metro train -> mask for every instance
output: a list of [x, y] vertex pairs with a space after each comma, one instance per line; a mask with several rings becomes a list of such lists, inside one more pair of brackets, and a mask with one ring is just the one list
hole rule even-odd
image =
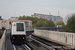
[[34, 29], [34, 31], [33, 35], [36, 36], [37, 36], [46, 40], [51, 41], [55, 43], [61, 44], [61, 45], [69, 47], [73, 49], [75, 49], [75, 33], [67, 32], [63, 32], [53, 31], [40, 29]]
[[11, 29], [11, 36], [10, 36], [12, 44], [13, 43], [15, 43], [18, 44], [16, 43], [20, 44], [25, 43], [26, 39], [26, 34], [25, 23], [23, 22], [12, 22]]

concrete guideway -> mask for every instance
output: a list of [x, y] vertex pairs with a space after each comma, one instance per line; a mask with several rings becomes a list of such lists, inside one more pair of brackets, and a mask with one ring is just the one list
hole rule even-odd
[[34, 35], [47, 40], [50, 41], [51, 41], [58, 44], [62, 45], [68, 48], [69, 49], [75, 49], [75, 33], [69, 33], [71, 32], [67, 33], [69, 32], [64, 32], [52, 31], [48, 29], [49, 30], [45, 29], [47, 30], [43, 29], [34, 29], [34, 31], [33, 35]]
[[5, 30], [3, 34], [1, 39], [0, 40], [0, 50], [12, 50], [11, 42], [9, 37], [10, 35], [10, 30]]
[[10, 40], [10, 34], [11, 32], [9, 28], [8, 31], [7, 29], [5, 35], [6, 33], [6, 39], [5, 37], [6, 41], [6, 50], [13, 50], [11, 41]]
[[0, 40], [0, 50], [5, 50], [3, 49], [5, 42], [5, 35], [6, 29], [3, 34], [1, 39]]
[[49, 50], [53, 49], [51, 50], [55, 50], [55, 49], [39, 41], [35, 39], [34, 39], [30, 36], [29, 36], [31, 39], [39, 43], [43, 46], [49, 49]]
[[32, 50], [27, 44], [17, 45], [13, 44], [13, 50]]

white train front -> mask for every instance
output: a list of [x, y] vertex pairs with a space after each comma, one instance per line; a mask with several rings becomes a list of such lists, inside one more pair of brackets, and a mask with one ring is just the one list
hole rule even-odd
[[26, 36], [25, 23], [23, 22], [12, 22], [11, 31], [11, 39], [12, 43], [20, 43], [18, 44], [22, 43], [25, 43], [26, 37]]

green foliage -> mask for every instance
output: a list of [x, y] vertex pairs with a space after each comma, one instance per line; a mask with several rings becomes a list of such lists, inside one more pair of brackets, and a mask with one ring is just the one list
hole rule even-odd
[[20, 15], [19, 20], [32, 20], [32, 22], [33, 26], [31, 27], [54, 27], [55, 26], [53, 22], [53, 21], [42, 18], [38, 19], [40, 18], [34, 17], [25, 16], [21, 16]]
[[0, 20], [2, 20], [1, 16], [0, 15]]
[[41, 20], [37, 22], [38, 23], [33, 24], [34, 29], [36, 27], [54, 27], [55, 26], [53, 22], [50, 20], [45, 20], [43, 21]]
[[64, 22], [60, 20], [61, 21], [57, 21], [55, 24], [56, 28], [57, 26], [58, 25], [62, 25], [64, 28]]
[[5, 30], [4, 26], [3, 28], [2, 26], [2, 30]]
[[45, 22], [47, 21], [40, 21], [42, 20], [38, 21], [37, 23], [33, 24], [33, 27], [47, 27], [48, 25], [49, 24]]
[[75, 14], [74, 14], [68, 19], [67, 24], [66, 28], [68, 30], [66, 31], [71, 31], [71, 30], [75, 32]]
[[33, 17], [27, 16], [23, 15], [25, 16], [21, 16], [20, 15], [19, 20], [32, 20], [32, 24], [36, 23], [38, 20], [38, 18], [37, 17]]

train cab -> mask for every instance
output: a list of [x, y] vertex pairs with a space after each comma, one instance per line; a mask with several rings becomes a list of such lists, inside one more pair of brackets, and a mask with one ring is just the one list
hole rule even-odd
[[20, 43], [25, 43], [26, 39], [26, 34], [25, 23], [23, 22], [12, 22], [12, 24], [11, 28], [12, 26], [11, 31], [11, 41], [12, 43], [16, 43], [17, 45], [17, 43], [22, 44]]

